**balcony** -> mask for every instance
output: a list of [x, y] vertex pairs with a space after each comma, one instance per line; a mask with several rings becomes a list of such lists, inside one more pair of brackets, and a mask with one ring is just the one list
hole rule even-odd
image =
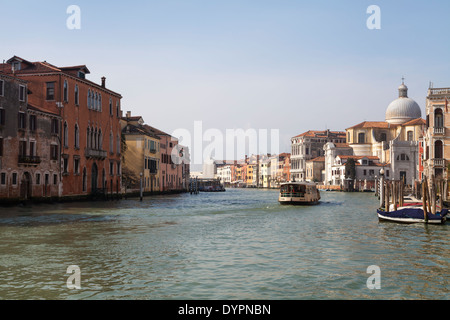
[[18, 162], [19, 164], [32, 165], [37, 165], [41, 163], [41, 161], [40, 157], [36, 156], [27, 156], [19, 155]]
[[444, 135], [445, 133], [445, 128], [443, 127], [435, 127], [433, 130], [434, 134], [437, 135]]
[[85, 150], [85, 154], [86, 158], [103, 159], [107, 158], [107, 151], [101, 150], [97, 150], [89, 148], [86, 148]]
[[444, 159], [432, 159], [433, 168], [434, 167], [443, 167], [441, 168], [445, 167], [446, 163], [446, 160]]

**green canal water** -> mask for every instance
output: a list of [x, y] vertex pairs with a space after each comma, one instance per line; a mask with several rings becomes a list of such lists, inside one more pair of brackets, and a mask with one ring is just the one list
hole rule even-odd
[[[136, 199], [106, 202], [85, 202], [5, 208], [0, 208], [0, 299], [177, 299], [200, 300], [223, 299], [229, 300], [268, 299], [278, 300], [327, 299], [449, 299], [450, 261], [450, 224], [434, 226], [422, 225], [403, 225], [379, 222], [376, 215], [378, 201], [372, 193], [345, 193], [323, 192], [321, 205], [311, 207], [295, 207], [278, 205], [277, 190], [230, 189], [223, 193], [208, 193], [150, 197], [141, 202]], [[67, 268], [73, 265], [79, 266], [81, 289], [69, 289]], [[378, 266], [380, 289], [369, 289], [367, 283], [372, 274], [367, 272], [368, 266]]]

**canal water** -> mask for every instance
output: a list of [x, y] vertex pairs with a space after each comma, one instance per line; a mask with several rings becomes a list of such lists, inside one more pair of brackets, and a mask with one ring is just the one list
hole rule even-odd
[[[209, 193], [148, 197], [141, 203], [138, 199], [104, 202], [86, 202], [1, 208], [0, 221], [0, 299], [177, 299], [200, 300], [223, 299], [229, 300], [268, 299], [275, 300], [332, 299], [449, 299], [450, 264], [449, 225], [403, 225], [379, 222], [376, 215], [378, 201], [373, 193], [345, 193], [323, 192], [320, 206], [306, 207], [280, 206], [277, 201], [278, 190], [230, 189], [223, 193]], [[81, 272], [79, 277], [81, 289], [69, 289], [67, 267], [77, 265]], [[381, 289], [368, 289], [368, 278], [375, 275]], [[369, 266], [378, 266], [379, 273], [368, 273]]]

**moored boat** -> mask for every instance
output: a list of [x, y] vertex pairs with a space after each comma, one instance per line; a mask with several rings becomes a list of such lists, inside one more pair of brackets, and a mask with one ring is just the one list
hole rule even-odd
[[448, 213], [448, 209], [443, 209], [439, 211], [435, 214], [429, 213], [424, 214], [423, 208], [419, 206], [403, 206], [405, 207], [400, 207], [395, 210], [388, 212], [382, 209], [377, 209], [378, 216], [380, 221], [388, 221], [408, 224], [419, 223], [438, 224], [442, 224], [446, 221]]
[[319, 191], [314, 183], [302, 182], [290, 182], [281, 184], [279, 198], [279, 204], [304, 205], [315, 205], [319, 203], [321, 197]]

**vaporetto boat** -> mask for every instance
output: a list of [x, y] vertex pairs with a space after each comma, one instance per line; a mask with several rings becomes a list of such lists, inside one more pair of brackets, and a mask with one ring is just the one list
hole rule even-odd
[[321, 199], [319, 190], [317, 189], [316, 184], [307, 182], [288, 182], [280, 185], [279, 203], [285, 205], [314, 205], [319, 204], [320, 199]]

